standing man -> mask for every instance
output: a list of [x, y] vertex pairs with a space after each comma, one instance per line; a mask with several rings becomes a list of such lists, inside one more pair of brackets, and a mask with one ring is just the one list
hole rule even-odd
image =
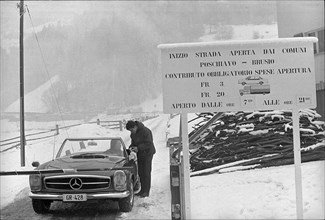
[[141, 190], [138, 195], [141, 197], [148, 197], [150, 192], [151, 184], [151, 178], [152, 162], [153, 156], [156, 152], [153, 142], [153, 138], [152, 133], [150, 129], [144, 126], [144, 124], [138, 121], [129, 120], [126, 125], [126, 129], [132, 133], [130, 134], [131, 140], [131, 144], [129, 148], [137, 152], [138, 168], [138, 172], [140, 177], [141, 185]]

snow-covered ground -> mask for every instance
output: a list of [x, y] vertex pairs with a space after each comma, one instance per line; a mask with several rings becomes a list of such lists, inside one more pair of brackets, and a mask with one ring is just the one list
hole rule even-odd
[[[215, 174], [191, 177], [191, 215], [193, 219], [296, 219], [294, 166], [282, 166], [244, 171], [228, 172], [221, 174]], [[136, 197], [133, 210], [129, 213], [120, 213], [117, 219], [171, 219], [170, 203], [171, 199], [169, 181], [169, 150], [166, 146], [167, 138], [177, 136], [179, 131], [179, 117], [174, 117], [171, 121], [169, 115], [162, 114], [158, 117], [145, 121], [145, 125], [152, 129], [157, 152], [154, 157], [152, 175], [152, 187], [150, 197], [146, 198]], [[94, 124], [85, 124], [69, 128], [66, 132], [62, 132], [57, 136], [37, 142], [32, 142], [26, 146], [26, 168], [20, 168], [20, 149], [14, 149], [0, 153], [1, 171], [16, 170], [28, 170], [33, 169], [30, 165], [33, 160], [44, 162], [52, 158], [60, 143], [67, 135], [72, 136], [122, 136], [128, 146], [130, 143], [129, 132], [125, 130], [121, 131], [108, 129]], [[324, 161], [302, 163], [303, 205], [304, 219], [324, 219], [324, 177], [325, 165]], [[19, 197], [19, 193], [28, 186], [28, 176], [1, 176], [1, 209]], [[1, 128], [8, 129], [16, 126], [9, 126], [10, 122], [1, 120]], [[35, 123], [35, 130], [39, 130], [39, 123]], [[6, 134], [10, 134], [10, 130], [6, 130]], [[189, 115], [189, 120], [195, 116]]]
[[[59, 77], [60, 76], [56, 75], [46, 82], [25, 96], [25, 101], [26, 103], [24, 107], [26, 112], [39, 112], [43, 113], [48, 112], [49, 107], [48, 107], [44, 101], [39, 101], [41, 100], [44, 93], [44, 91], [51, 90], [51, 84], [55, 83], [59, 81]], [[19, 112], [20, 110], [20, 99], [18, 99], [13, 103], [7, 107], [6, 112]], [[54, 100], [54, 96], [50, 98]]]
[[[233, 33], [230, 40], [238, 40], [259, 39], [263, 39], [278, 38], [278, 30], [277, 23], [272, 23], [274, 24], [270, 24], [252, 25], [253, 24], [247, 25], [232, 25], [228, 27], [232, 29]], [[209, 33], [209, 27], [206, 27], [206, 33], [200, 39], [200, 41], [206, 42], [211, 41], [215, 41], [216, 39], [216, 35], [218, 34], [218, 30], [212, 28], [211, 33]]]

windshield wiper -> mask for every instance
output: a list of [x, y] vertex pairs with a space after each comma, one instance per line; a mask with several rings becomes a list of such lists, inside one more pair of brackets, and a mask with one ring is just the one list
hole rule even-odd
[[108, 156], [106, 155], [101, 154], [87, 153], [84, 153], [76, 155], [69, 157], [73, 159], [88, 158], [108, 158]]
[[126, 160], [126, 158], [122, 158], [122, 159], [116, 162], [116, 164], [118, 164]]

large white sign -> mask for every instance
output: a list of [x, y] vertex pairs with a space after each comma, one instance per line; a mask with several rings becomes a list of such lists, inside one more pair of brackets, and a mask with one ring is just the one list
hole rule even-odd
[[284, 39], [212, 42], [204, 43], [170, 44], [159, 45], [161, 52], [161, 70], [163, 85], [163, 96], [164, 112], [171, 113], [219, 112], [226, 111], [262, 110], [316, 108], [315, 74], [313, 44], [318, 39], [314, 38], [287, 38]]

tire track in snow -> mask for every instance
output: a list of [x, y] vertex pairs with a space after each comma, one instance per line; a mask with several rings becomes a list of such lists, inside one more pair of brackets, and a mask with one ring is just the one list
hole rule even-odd
[[51, 204], [50, 210], [48, 214], [38, 214], [33, 211], [31, 199], [28, 196], [29, 191], [29, 187], [25, 187], [19, 194], [19, 197], [16, 198], [13, 203], [10, 204], [2, 209], [0, 218], [5, 220], [22, 219], [44, 220], [71, 219], [75, 220], [82, 219], [116, 219], [119, 214], [120, 216], [119, 208], [117, 202], [109, 201], [91, 201], [79, 203], [65, 203], [56, 201]]

